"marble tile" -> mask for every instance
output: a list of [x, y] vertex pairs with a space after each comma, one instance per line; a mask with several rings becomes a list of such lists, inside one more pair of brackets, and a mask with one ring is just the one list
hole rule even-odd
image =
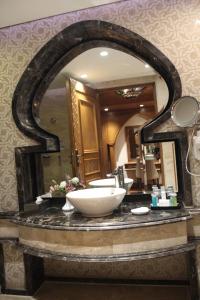
[[35, 228], [24, 226], [19, 226], [19, 241], [24, 245], [31, 246], [38, 249], [54, 251], [56, 253], [60, 253], [82, 255], [106, 255], [132, 253], [166, 248], [187, 243], [187, 234], [186, 221], [159, 225], [139, 228], [134, 228], [113, 230], [83, 231], [70, 231], [56, 230], [56, 235], [54, 230]]

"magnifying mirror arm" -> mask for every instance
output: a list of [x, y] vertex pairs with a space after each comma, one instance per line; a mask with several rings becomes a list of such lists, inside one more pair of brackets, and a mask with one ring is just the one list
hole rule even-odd
[[[195, 125], [198, 126], [199, 125], [200, 127], [200, 110], [199, 108], [197, 115], [197, 121]], [[200, 128], [199, 127], [199, 129], [200, 129]]]

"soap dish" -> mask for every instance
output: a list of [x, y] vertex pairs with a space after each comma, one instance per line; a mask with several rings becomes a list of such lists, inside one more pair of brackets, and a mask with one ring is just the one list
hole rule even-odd
[[149, 213], [150, 209], [147, 207], [137, 207], [139, 208], [131, 209], [131, 213], [137, 215], [144, 215]]

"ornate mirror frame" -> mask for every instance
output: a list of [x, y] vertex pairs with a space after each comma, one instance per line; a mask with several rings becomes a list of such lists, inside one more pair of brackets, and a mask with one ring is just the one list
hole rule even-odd
[[42, 48], [33, 59], [24, 72], [18, 84], [14, 93], [12, 106], [13, 116], [17, 127], [27, 136], [37, 141], [39, 145], [15, 148], [19, 205], [20, 210], [24, 210], [24, 204], [28, 202], [41, 192], [40, 182], [41, 178], [41, 174], [40, 153], [49, 152], [55, 152], [60, 150], [59, 141], [58, 137], [47, 132], [38, 126], [33, 115], [33, 103], [39, 101], [42, 97], [50, 83], [61, 69], [74, 58], [83, 52], [91, 48], [100, 46], [111, 47], [137, 57], [143, 60], [153, 67], [163, 78], [168, 86], [169, 94], [169, 99], [167, 104], [163, 111], [158, 115], [142, 129], [142, 143], [175, 141], [177, 171], [179, 195], [187, 205], [191, 204], [191, 182], [190, 177], [185, 170], [184, 161], [186, 154], [187, 138], [186, 133], [182, 131], [153, 133], [154, 129], [166, 121], [171, 117], [171, 106], [177, 99], [181, 97], [181, 83], [179, 75], [176, 69], [169, 59], [152, 44], [137, 34], [127, 29], [117, 25], [102, 21], [94, 20], [89, 20], [76, 23], [66, 28], [55, 36], [45, 45]]

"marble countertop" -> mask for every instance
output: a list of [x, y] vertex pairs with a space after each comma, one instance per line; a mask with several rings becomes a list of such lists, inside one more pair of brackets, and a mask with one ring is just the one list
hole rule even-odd
[[183, 221], [187, 219], [191, 218], [189, 212], [183, 208], [176, 209], [160, 210], [150, 210], [149, 214], [143, 215], [134, 215], [131, 213], [131, 209], [136, 207], [143, 206], [150, 206], [150, 201], [127, 201], [123, 202], [119, 208], [113, 212], [113, 214], [105, 217], [95, 218], [91, 218], [85, 217], [78, 212], [75, 211], [71, 212], [63, 212], [60, 205], [56, 205], [51, 202], [51, 206], [43, 206], [39, 208], [34, 207], [31, 211], [20, 213], [16, 215], [14, 222], [18, 224], [27, 226], [36, 227], [59, 230], [83, 230], [87, 231], [92, 230], [105, 230], [122, 229], [138, 227], [150, 226], [175, 222]]

